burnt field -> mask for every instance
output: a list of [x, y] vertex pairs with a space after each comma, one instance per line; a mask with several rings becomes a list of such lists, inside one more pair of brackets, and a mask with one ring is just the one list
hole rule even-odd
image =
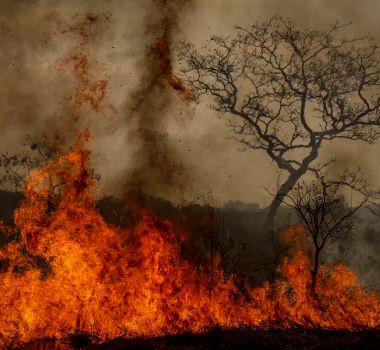
[[340, 349], [344, 350], [355, 349], [378, 349], [380, 345], [380, 329], [375, 329], [356, 332], [325, 330], [305, 330], [296, 328], [285, 330], [260, 330], [246, 329], [226, 330], [216, 329], [200, 334], [193, 334], [171, 335], [153, 338], [115, 339], [102, 343], [97, 343], [95, 338], [82, 334], [76, 334], [62, 342], [57, 342], [53, 339], [45, 339], [32, 342], [19, 349], [86, 349], [90, 350], [127, 349], [145, 350], [156, 349], [182, 350], [209, 349], [290, 349]]

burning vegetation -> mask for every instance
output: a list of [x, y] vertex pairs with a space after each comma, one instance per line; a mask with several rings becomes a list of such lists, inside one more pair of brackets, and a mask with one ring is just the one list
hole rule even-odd
[[[295, 328], [352, 331], [373, 329], [380, 326], [380, 303], [378, 297], [360, 286], [354, 273], [345, 265], [318, 265], [318, 279], [316, 280], [317, 269], [310, 260], [308, 252], [312, 242], [304, 240], [306, 228], [302, 226], [291, 227], [283, 235], [283, 242], [290, 247], [289, 254], [281, 258], [276, 270], [276, 279], [256, 287], [237, 274], [225, 271], [222, 256], [214, 256], [205, 264], [198, 264], [186, 259], [182, 251], [182, 244], [188, 235], [187, 231], [160, 217], [150, 210], [135, 206], [137, 223], [126, 227], [111, 225], [98, 212], [94, 194], [98, 180], [90, 166], [89, 132], [80, 132], [74, 145], [64, 152], [53, 147], [35, 170], [30, 171], [24, 186], [24, 199], [14, 214], [14, 226], [0, 221], [0, 347], [5, 348], [25, 347], [27, 343], [42, 339], [53, 339], [57, 348], [65, 348], [66, 341], [76, 335], [85, 335], [95, 343], [102, 343], [119, 338], [123, 340], [189, 333], [200, 334], [214, 328], [230, 332], [239, 329], [277, 330], [282, 333]], [[105, 108], [113, 110], [107, 102], [108, 75], [92, 66], [88, 44], [89, 33], [100, 19], [108, 23], [108, 16], [87, 15], [84, 20], [63, 30], [80, 37], [79, 44], [69, 51], [68, 66], [74, 78], [74, 92], [65, 99], [72, 120], [98, 113]], [[139, 92], [140, 97], [150, 90], [149, 99], [156, 100], [163, 81], [191, 101], [195, 97], [172, 72], [169, 35], [164, 35], [155, 40], [155, 56], [149, 58], [154, 74], [151, 82]], [[151, 136], [151, 129], [141, 129], [138, 133], [153, 150], [158, 143]], [[137, 103], [137, 116], [145, 115], [146, 109]], [[44, 155], [40, 144], [33, 143], [31, 148]], [[54, 144], [64, 147], [60, 139], [54, 139]], [[146, 169], [142, 167], [136, 174]]]
[[322, 266], [315, 295], [310, 293], [311, 265], [299, 239], [303, 234], [303, 227], [288, 230], [284, 238], [293, 242], [294, 249], [291, 258], [284, 258], [279, 268], [281, 276], [274, 284], [266, 283], [258, 288], [252, 288], [247, 284], [236, 284], [234, 275], [227, 277], [217, 262], [215, 268], [218, 278], [212, 289], [208, 288], [208, 274], [181, 258], [180, 240], [184, 233], [176, 232], [172, 224], [148, 212], [142, 212], [140, 222], [132, 229], [123, 229], [107, 225], [96, 209], [92, 193], [97, 182], [89, 169], [89, 153], [86, 147], [87, 134], [81, 134], [75, 148], [31, 173], [25, 187], [25, 199], [15, 213], [15, 228], [2, 226], [3, 233], [9, 235], [19, 232], [20, 238], [2, 247], [0, 253], [1, 261], [0, 288], [1, 292], [0, 341], [3, 348], [45, 337], [63, 340], [75, 333], [90, 334], [101, 342], [114, 338], [148, 337], [189, 332], [198, 333], [213, 327], [228, 329], [242, 326], [285, 329], [295, 325], [310, 329], [317, 328], [348, 330], [359, 330], [380, 326], [380, 303], [376, 296], [360, 287], [353, 272], [343, 265], [332, 267]]

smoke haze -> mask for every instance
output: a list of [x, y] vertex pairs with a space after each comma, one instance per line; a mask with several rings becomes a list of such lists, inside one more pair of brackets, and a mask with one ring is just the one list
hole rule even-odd
[[[57, 131], [70, 143], [75, 132], [80, 127], [88, 127], [93, 134], [92, 163], [96, 171], [102, 178], [99, 195], [121, 195], [130, 191], [140, 191], [181, 203], [198, 200], [206, 193], [212, 192], [215, 203], [221, 205], [231, 200], [257, 202], [263, 207], [271, 201], [263, 188], [275, 180], [275, 167], [262, 152], [240, 152], [223, 118], [219, 118], [206, 104], [196, 105], [188, 102], [171, 70], [176, 71], [175, 48], [180, 40], [190, 41], [201, 47], [212, 34], [232, 34], [234, 25], [246, 26], [257, 20], [265, 20], [276, 14], [292, 18], [300, 26], [326, 28], [337, 20], [354, 23], [346, 34], [369, 35], [379, 40], [377, 12], [380, 6], [377, 1], [368, 0], [361, 3], [353, 1], [249, 1], [116, 1], [7, 1], [1, 1], [0, 32], [3, 45], [0, 57], [0, 68], [4, 83], [0, 92], [2, 140], [0, 152], [16, 153], [24, 148], [23, 143], [27, 135], [36, 136]], [[80, 49], [87, 56], [89, 73], [84, 78], [99, 87], [99, 81], [105, 80], [104, 96], [99, 109], [89, 117], [87, 101], [81, 108], [80, 121], [72, 122], [73, 91], [81, 92], [78, 77], [73, 69], [73, 52]], [[370, 146], [354, 142], [350, 144], [333, 144], [322, 149], [322, 161], [334, 153], [342, 164], [361, 165], [363, 169], [371, 172], [374, 183], [379, 181], [378, 145]], [[85, 25], [86, 41], [84, 45], [80, 32], [61, 29], [85, 23], [88, 14], [102, 17], [96, 22]], [[157, 40], [161, 40], [161, 46], [157, 50]]]

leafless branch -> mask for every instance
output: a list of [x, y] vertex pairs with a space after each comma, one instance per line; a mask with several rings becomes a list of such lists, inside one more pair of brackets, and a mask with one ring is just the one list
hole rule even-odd
[[[337, 33], [351, 24], [335, 23], [328, 31], [296, 29], [292, 21], [276, 16], [264, 23], [256, 23], [248, 28], [236, 27], [235, 37], [212, 36], [208, 47], [198, 51], [189, 43], [182, 44], [179, 49], [182, 75], [200, 99], [204, 94], [212, 98], [214, 110], [230, 116], [230, 126], [244, 149], [264, 150], [280, 169], [286, 171], [289, 175], [280, 188], [282, 194], [288, 193], [308, 170], [321, 170], [327, 165], [317, 168], [312, 163], [317, 160], [322, 142], [340, 139], [352, 141], [358, 140], [372, 144], [379, 138], [380, 114], [380, 73], [379, 46], [368, 38], [339, 39]], [[279, 202], [276, 195], [269, 210], [269, 215], [274, 215], [278, 208]]]

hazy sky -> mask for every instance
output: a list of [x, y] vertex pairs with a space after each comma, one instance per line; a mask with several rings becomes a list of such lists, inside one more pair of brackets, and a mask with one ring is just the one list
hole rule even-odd
[[[212, 0], [180, 1], [168, 1], [169, 6], [162, 1], [135, 0], [39, 1], [21, 1], [1, 0], [0, 5], [0, 32], [2, 47], [0, 54], [0, 72], [3, 82], [0, 88], [0, 125], [2, 136], [0, 151], [18, 151], [26, 136], [57, 130], [63, 134], [74, 127], [66, 114], [65, 99], [75, 87], [75, 79], [65, 64], [72, 49], [80, 45], [81, 39], [74, 33], [62, 33], [62, 23], [71, 22], [89, 12], [107, 14], [107, 19], [86, 43], [93, 68], [90, 74], [92, 81], [105, 76], [108, 82], [107, 101], [99, 113], [86, 119], [82, 124], [89, 127], [93, 134], [93, 164], [102, 177], [100, 192], [104, 194], [122, 193], [133, 176], [144, 176], [143, 185], [147, 193], [181, 201], [208, 200], [212, 197], [217, 205], [231, 200], [254, 201], [266, 206], [270, 199], [263, 188], [274, 181], [276, 168], [262, 152], [241, 152], [237, 143], [233, 140], [225, 121], [205, 105], [189, 105], [173, 92], [166, 92], [162, 98], [166, 100], [164, 108], [159, 102], [151, 103], [152, 98], [159, 99], [159, 92], [144, 102], [151, 104], [139, 110], [138, 117], [133, 117], [137, 91], [149, 91], [149, 86], [145, 86], [149, 63], [149, 49], [157, 35], [162, 35], [160, 28], [168, 18], [174, 18], [170, 33], [175, 65], [175, 43], [185, 40], [201, 46], [213, 34], [230, 34], [235, 25], [246, 26], [257, 20], [265, 20], [276, 14], [292, 18], [300, 26], [324, 28], [336, 21], [354, 22], [349, 31], [355, 35], [369, 35], [379, 40], [378, 21], [380, 2], [376, 0], [351, 1], [299, 0], [274, 1], [266, 0]], [[337, 143], [322, 150], [322, 158], [335, 153], [344, 164], [359, 165], [371, 172], [375, 183], [379, 181], [379, 145], [370, 146], [358, 144], [342, 145]], [[152, 128], [157, 139], [161, 138], [172, 153], [167, 163], [173, 164], [173, 180], [167, 183], [163, 179], [167, 174], [149, 170], [152, 160], [145, 155], [149, 146], [150, 158], [155, 144], [143, 139], [142, 126], [148, 130]]]

